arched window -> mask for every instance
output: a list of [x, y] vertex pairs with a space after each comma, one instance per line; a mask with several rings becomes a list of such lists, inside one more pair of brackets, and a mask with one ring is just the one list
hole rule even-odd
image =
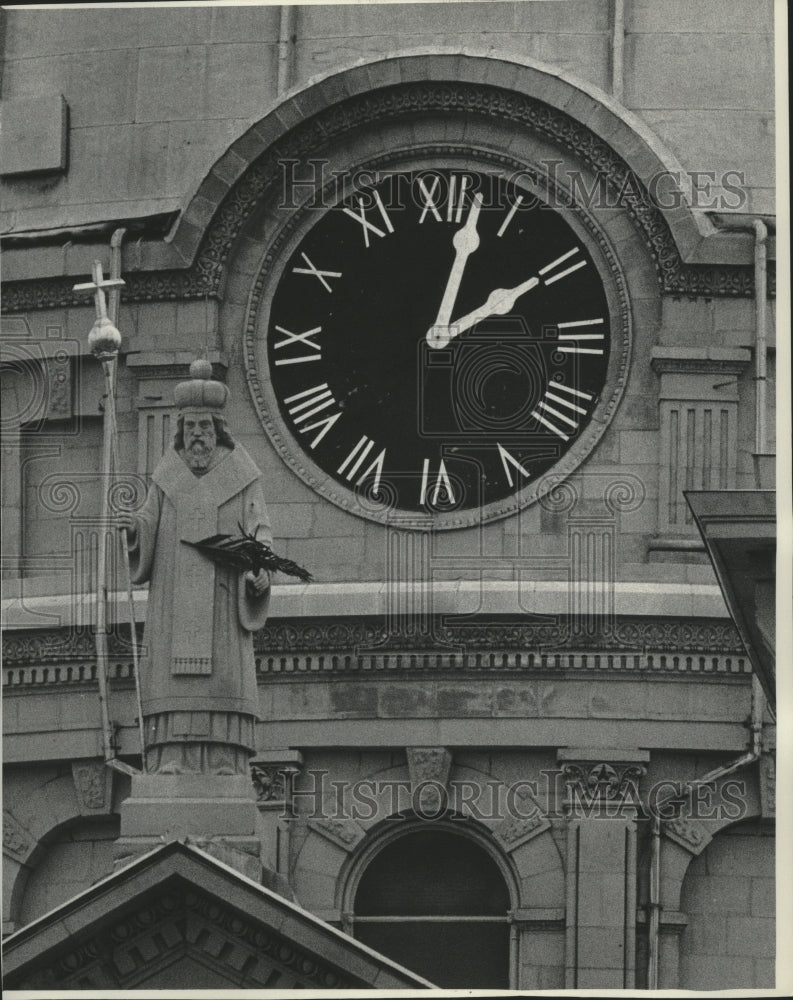
[[356, 938], [443, 988], [509, 988], [509, 893], [503, 874], [488, 852], [467, 836], [447, 829], [424, 829], [404, 834], [384, 846], [369, 863], [359, 881], [354, 897], [353, 931]]

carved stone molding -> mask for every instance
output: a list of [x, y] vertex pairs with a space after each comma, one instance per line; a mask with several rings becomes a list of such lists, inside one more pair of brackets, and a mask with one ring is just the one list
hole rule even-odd
[[551, 824], [547, 818], [542, 816], [537, 805], [531, 797], [525, 795], [515, 797], [512, 807], [512, 812], [491, 829], [493, 834], [507, 852], [512, 852], [518, 847], [550, 828]]
[[[458, 624], [447, 618], [434, 618], [429, 635], [391, 634], [381, 619], [315, 619], [305, 622], [273, 620], [253, 637], [256, 653], [313, 651], [356, 652], [362, 648], [373, 650], [382, 645], [384, 653], [415, 650], [439, 650], [452, 654], [472, 651], [511, 650], [552, 654], [557, 650], [652, 651], [674, 654], [743, 654], [743, 647], [736, 629], [729, 620], [699, 620], [671, 621], [667, 619], [619, 618], [589, 622], [586, 633], [577, 632], [562, 615], [555, 623], [527, 621], [525, 616], [520, 620], [472, 621]], [[705, 664], [676, 662], [673, 669], [708, 670]], [[648, 663], [648, 669], [669, 669], [673, 664]], [[638, 668], [627, 662], [614, 665], [629, 670]]]
[[615, 765], [609, 762], [602, 761], [597, 763], [567, 763], [563, 765], [564, 781], [570, 794], [586, 804], [638, 804], [640, 801], [638, 789], [639, 782], [646, 772], [646, 767], [633, 763]]
[[321, 817], [309, 819], [308, 825], [313, 830], [347, 852], [351, 852], [365, 836], [363, 829], [353, 819], [341, 819]]
[[286, 776], [283, 770], [278, 769], [277, 767], [251, 763], [251, 774], [253, 783], [259, 803], [283, 803], [286, 799], [287, 789]]
[[[596, 623], [586, 634], [577, 633], [563, 617], [554, 623], [525, 621], [508, 619], [456, 624], [440, 618], [432, 619], [429, 634], [394, 636], [381, 618], [273, 619], [253, 637], [259, 676], [292, 675], [322, 679], [333, 673], [353, 674], [376, 671], [433, 672], [590, 674], [671, 675], [745, 681], [752, 669], [733, 624], [727, 620], [687, 620], [612, 618]], [[6, 631], [2, 638], [4, 689], [95, 685], [96, 677], [94, 638], [89, 628]], [[123, 631], [109, 635], [110, 678], [117, 683], [133, 682], [131, 647]]]
[[300, 769], [292, 765], [267, 764], [252, 760], [250, 766], [252, 780], [259, 804], [281, 805], [287, 801], [291, 792], [291, 784], [294, 775]]
[[112, 809], [112, 792], [113, 770], [105, 765], [102, 759], [86, 761], [73, 761], [71, 765], [76, 797], [80, 813], [82, 816], [108, 814]]
[[669, 348], [657, 347], [652, 349], [651, 368], [660, 375], [674, 374], [693, 375], [730, 375], [739, 376], [746, 370], [751, 360], [751, 352], [747, 349], [706, 349], [694, 347], [681, 347]]
[[249, 761], [252, 782], [260, 805], [280, 805], [288, 801], [291, 796], [294, 778], [301, 771], [303, 764], [302, 754], [298, 750], [281, 749], [262, 751]]
[[3, 833], [3, 854], [21, 863], [25, 863], [38, 845], [38, 841], [8, 809], [4, 809], [2, 825]]
[[661, 824], [663, 834], [696, 856], [700, 854], [712, 839], [712, 835], [699, 821], [683, 816], [678, 817], [665, 821]]
[[452, 755], [448, 749], [440, 747], [425, 748], [409, 747], [405, 749], [411, 786], [411, 798], [417, 809], [425, 814], [436, 815], [443, 809], [448, 795], [448, 783], [452, 761]]
[[[205, 232], [195, 262], [183, 269], [125, 272], [124, 301], [139, 302], [220, 297], [227, 260], [245, 222], [280, 181], [279, 160], [309, 160], [330, 144], [365, 126], [441, 112], [447, 120], [495, 119], [538, 135], [583, 162], [601, 178], [639, 229], [655, 264], [661, 290], [674, 296], [748, 296], [753, 294], [753, 268], [742, 265], [705, 265], [683, 263], [666, 220], [647, 190], [628, 164], [597, 134], [569, 115], [528, 94], [473, 83], [431, 81], [396, 85], [349, 98], [297, 124], [272, 147], [263, 149], [219, 204]], [[75, 306], [79, 304], [72, 290], [76, 275], [55, 278], [7, 282], [4, 291], [3, 311], [10, 313]], [[770, 267], [770, 288], [774, 276]]]
[[153, 966], [166, 970], [172, 962], [176, 967], [185, 952], [232, 983], [259, 988], [278, 982], [279, 989], [310, 988], [322, 990], [360, 985], [274, 930], [266, 928], [197, 890], [165, 893], [99, 930], [94, 936], [38, 965], [33, 972], [8, 984], [14, 988], [56, 990], [73, 988], [90, 989], [114, 989], [132, 988], [147, 980], [149, 971]]

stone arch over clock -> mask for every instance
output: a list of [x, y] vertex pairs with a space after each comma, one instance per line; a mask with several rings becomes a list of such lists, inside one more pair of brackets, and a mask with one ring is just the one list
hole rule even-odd
[[316, 117], [328, 135], [308, 152], [279, 143], [280, 184], [272, 184], [249, 217], [228, 277], [247, 297], [243, 351], [248, 383], [257, 413], [279, 456], [313, 489], [350, 513], [394, 526], [460, 528], [505, 517], [536, 500], [584, 462], [614, 416], [627, 382], [632, 342], [631, 281], [615, 246], [627, 244], [642, 296], [659, 296], [652, 261], [643, 251], [625, 209], [588, 204], [577, 193], [600, 184], [597, 169], [541, 133], [516, 122], [507, 109], [496, 115], [486, 89], [465, 83], [427, 83], [419, 90], [399, 86], [373, 92], [357, 116], [345, 101]]

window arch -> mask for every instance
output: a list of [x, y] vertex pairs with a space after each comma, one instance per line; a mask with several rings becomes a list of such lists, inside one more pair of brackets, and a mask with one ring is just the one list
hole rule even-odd
[[501, 868], [489, 851], [473, 838], [445, 823], [411, 828], [387, 840], [365, 863], [353, 892], [350, 926], [355, 938], [429, 979], [442, 988], [509, 988], [510, 929], [509, 925], [510, 891]]
[[55, 907], [67, 901], [113, 871], [115, 843], [119, 836], [121, 818], [116, 814], [108, 815], [79, 817], [60, 825], [51, 831], [40, 843], [44, 850], [27, 878], [18, 914], [18, 926], [25, 926]]

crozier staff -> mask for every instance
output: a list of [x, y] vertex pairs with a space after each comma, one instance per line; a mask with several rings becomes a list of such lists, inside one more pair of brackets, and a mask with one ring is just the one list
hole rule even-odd
[[141, 683], [147, 770], [151, 773], [188, 773], [247, 774], [249, 757], [255, 752], [255, 729], [258, 707], [252, 633], [265, 625], [270, 597], [270, 576], [266, 571], [242, 572], [215, 564], [183, 541], [195, 542], [215, 534], [258, 530], [263, 541], [270, 543], [270, 527], [265, 505], [262, 474], [244, 448], [232, 438], [222, 415], [230, 393], [225, 385], [211, 378], [211, 364], [196, 360], [190, 367], [191, 379], [176, 386], [175, 399], [179, 412], [175, 441], [156, 467], [145, 504], [135, 515], [119, 515], [118, 526], [126, 531], [134, 583], [150, 582]]

